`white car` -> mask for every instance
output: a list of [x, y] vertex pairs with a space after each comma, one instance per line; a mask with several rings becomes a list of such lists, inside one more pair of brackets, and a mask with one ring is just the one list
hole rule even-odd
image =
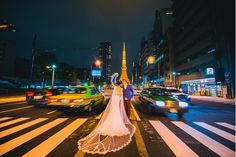
[[172, 94], [172, 96], [178, 99], [183, 101], [190, 102], [191, 100], [190, 95], [188, 94], [186, 94], [182, 92], [175, 88], [167, 88], [169, 87], [165, 88]]

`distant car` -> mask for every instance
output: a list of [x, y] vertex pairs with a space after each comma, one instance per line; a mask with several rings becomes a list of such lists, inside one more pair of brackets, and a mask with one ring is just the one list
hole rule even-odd
[[142, 91], [139, 98], [142, 104], [142, 105], [146, 107], [148, 111], [148, 113], [156, 112], [163, 113], [169, 112], [173, 113], [177, 113], [180, 116], [184, 115], [182, 114], [188, 111], [188, 103], [186, 102], [180, 101], [180, 100], [173, 97], [172, 96], [170, 92], [169, 94], [169, 91], [163, 88], [147, 88]]
[[171, 93], [173, 97], [178, 98], [178, 99], [183, 101], [190, 102], [191, 100], [190, 95], [188, 94], [186, 94], [182, 92], [175, 88], [170, 88], [166, 87], [167, 90]]
[[88, 86], [75, 86], [69, 88], [67, 93], [61, 94], [54, 96], [50, 96], [48, 99], [48, 106], [55, 107], [59, 109], [71, 109], [82, 110], [82, 111], [86, 110], [91, 111], [98, 107], [99, 107], [100, 103], [101, 105], [104, 101], [104, 97], [97, 88]]
[[57, 95], [67, 91], [67, 88], [61, 87], [57, 88], [47, 89], [35, 89], [31, 91], [28, 91], [26, 94], [26, 100], [28, 104], [38, 106], [46, 106], [48, 101], [47, 100], [48, 97], [53, 95]]

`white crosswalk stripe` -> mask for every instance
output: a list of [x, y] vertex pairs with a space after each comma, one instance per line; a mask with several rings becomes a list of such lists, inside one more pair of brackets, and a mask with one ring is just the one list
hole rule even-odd
[[235, 136], [229, 133], [219, 129], [213, 126], [207, 124], [203, 122], [193, 122], [196, 124], [214, 133], [230, 141], [235, 143]]
[[30, 118], [17, 118], [19, 119], [15, 119], [4, 123], [0, 124], [0, 128], [10, 125], [23, 121], [27, 120], [28, 119]]
[[[2, 126], [15, 125], [12, 127], [4, 130], [0, 132], [0, 138], [6, 137], [11, 138], [11, 136], [7, 136], [13, 134], [27, 128], [29, 129], [34, 126], [34, 129], [17, 137], [5, 142], [0, 145], [0, 157], [16, 148], [21, 148], [21, 144], [22, 145], [35, 138], [50, 130], [54, 132], [53, 128], [64, 122], [65, 125], [61, 126], [61, 128], [50, 137], [38, 144], [33, 148], [24, 154], [23, 157], [29, 157], [34, 156], [41, 157], [49, 155], [53, 150], [56, 150], [59, 145], [63, 144], [63, 140], [64, 141], [78, 129], [89, 119], [85, 118], [78, 118], [70, 122], [69, 118], [59, 118], [51, 120], [48, 118], [39, 118], [28, 121], [25, 122], [23, 121], [31, 118], [23, 117], [24, 118], [11, 119], [14, 117], [2, 117], [0, 120], [9, 120], [1, 124]], [[180, 139], [184, 136], [179, 137], [176, 133], [176, 131], [180, 131], [188, 134], [194, 138], [188, 140], [192, 140], [199, 141], [197, 142], [206, 148], [204, 149], [209, 149], [220, 156], [227, 157], [233, 157], [235, 154], [234, 150], [232, 150], [223, 144], [221, 144], [225, 142], [219, 142], [211, 138], [204, 132], [204, 133], [183, 122], [179, 121], [172, 121], [172, 123], [168, 123], [156, 120], [149, 120], [149, 122], [153, 128], [154, 133], [158, 134], [170, 149], [176, 156], [187, 157], [193, 157], [202, 156], [202, 154], [198, 152], [202, 150], [191, 149], [192, 146], [187, 144], [185, 139]], [[209, 130], [211, 134], [216, 134], [224, 138], [228, 143], [233, 142], [234, 135], [220, 129], [220, 126], [220, 125], [233, 130], [234, 125], [222, 122], [214, 122], [219, 125], [219, 128], [210, 125], [205, 122], [191, 122], [198, 126], [199, 126]], [[140, 131], [140, 137], [144, 138], [143, 136]], [[23, 122], [23, 124], [16, 124], [19, 122]], [[143, 140], [144, 146], [148, 148]], [[135, 125], [139, 130], [139, 125]], [[169, 128], [174, 127], [175, 129]], [[137, 139], [136, 135], [134, 138]]]
[[209, 137], [193, 128], [182, 122], [178, 121], [173, 121], [175, 122], [171, 122], [174, 124], [191, 136], [210, 149], [217, 154], [223, 157], [234, 157], [235, 152], [232, 150], [228, 148], [222, 144]]
[[[66, 137], [67, 137], [72, 133], [86, 121], [86, 119], [77, 119], [60, 131], [42, 143], [24, 155], [22, 156], [25, 157], [33, 157], [31, 156], [43, 157], [47, 155], [48, 154], [62, 142], [64, 141]], [[39, 153], [40, 151], [40, 155]]]
[[1, 119], [0, 117], [0, 122], [3, 121], [8, 120], [13, 118], [11, 117], [2, 117]]
[[161, 122], [159, 121], [150, 121], [151, 124], [154, 128], [160, 135], [170, 148], [174, 153], [176, 156], [187, 157], [197, 157], [198, 155], [194, 152], [183, 142], [172, 132]]
[[0, 156], [8, 152], [17, 147], [34, 138], [45, 132], [50, 129], [63, 122], [68, 119], [66, 118], [59, 118], [42, 126], [21, 136], [20, 136], [5, 143], [0, 145]]
[[17, 132], [26, 128], [32, 126], [48, 119], [49, 118], [38, 118], [38, 119], [31, 121], [15, 127], [13, 127], [9, 129], [5, 130], [1, 132], [0, 133], [0, 138], [2, 138], [11, 134]]
[[223, 126], [232, 130], [236, 131], [236, 129], [235, 125], [227, 124], [229, 123], [220, 122], [216, 122], [216, 124]]

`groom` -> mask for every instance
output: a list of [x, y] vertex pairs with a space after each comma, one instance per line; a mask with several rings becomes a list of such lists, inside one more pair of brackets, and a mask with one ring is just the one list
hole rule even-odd
[[133, 99], [134, 94], [134, 90], [132, 85], [130, 84], [129, 83], [126, 79], [123, 79], [122, 82], [123, 86], [123, 90], [124, 104], [127, 116], [128, 116], [129, 119], [130, 117], [131, 101], [132, 97]]

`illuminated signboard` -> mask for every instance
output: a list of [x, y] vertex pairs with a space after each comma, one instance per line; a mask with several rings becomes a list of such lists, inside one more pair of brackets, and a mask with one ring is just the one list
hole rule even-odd
[[92, 76], [99, 76], [100, 78], [101, 74], [101, 70], [92, 70], [91, 74], [92, 72]]
[[212, 68], [206, 68], [206, 74], [209, 75], [214, 75], [214, 69]]

